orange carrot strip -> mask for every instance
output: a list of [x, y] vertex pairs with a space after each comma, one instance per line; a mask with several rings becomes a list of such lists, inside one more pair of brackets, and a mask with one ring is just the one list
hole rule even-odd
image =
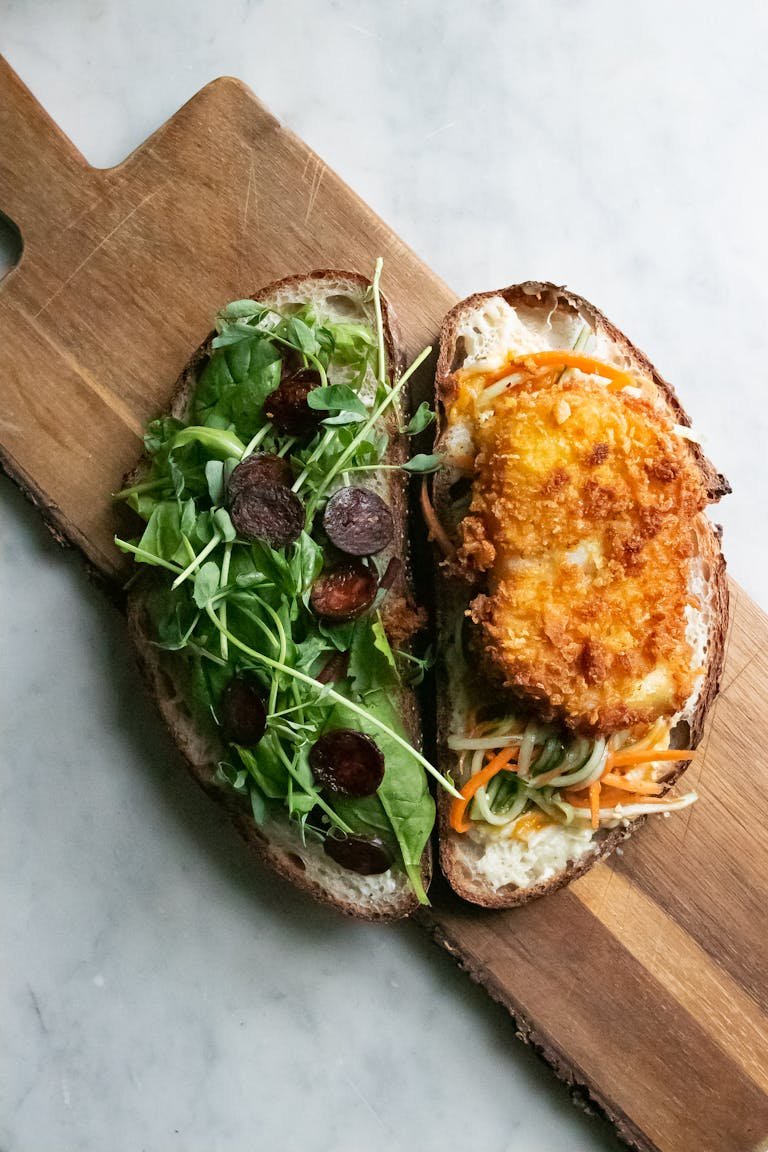
[[591, 816], [591, 827], [596, 830], [599, 826], [599, 814], [600, 804], [601, 784], [599, 780], [589, 785], [589, 801]]
[[512, 770], [510, 763], [517, 754], [517, 747], [509, 747], [501, 750], [477, 773], [460, 789], [462, 799], [454, 799], [451, 806], [449, 821], [451, 827], [454, 831], [462, 833], [468, 831], [471, 826], [471, 822], [464, 819], [467, 807], [476, 792], [493, 778], [500, 771], [505, 769]]
[[691, 761], [695, 756], [695, 752], [690, 750], [666, 749], [662, 750], [644, 749], [639, 751], [619, 751], [611, 755], [608, 759], [609, 771], [615, 768], [632, 766], [640, 764], [661, 761]]
[[613, 390], [636, 385], [637, 381], [632, 375], [592, 357], [568, 350], [545, 350], [538, 352], [525, 354], [515, 357], [514, 363], [531, 364], [538, 366], [559, 366], [578, 369], [585, 373], [598, 375], [609, 380]]
[[610, 772], [602, 777], [602, 783], [608, 786], [619, 789], [646, 795], [659, 795], [662, 791], [662, 785], [651, 781], [632, 781], [620, 775]]
[[[599, 808], [611, 808], [620, 804], [624, 805], [634, 802], [641, 802], [646, 801], [647, 797], [635, 793], [631, 793], [610, 787], [601, 786], [601, 793], [599, 799]], [[565, 790], [562, 797], [574, 807], [585, 809], [589, 808], [592, 812], [591, 797], [586, 796], [583, 791]]]

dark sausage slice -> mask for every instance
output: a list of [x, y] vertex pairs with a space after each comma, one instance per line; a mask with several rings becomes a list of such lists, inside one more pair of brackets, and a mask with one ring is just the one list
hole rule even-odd
[[227, 499], [230, 504], [245, 490], [255, 484], [267, 482], [290, 486], [293, 477], [289, 461], [272, 453], [256, 453], [249, 456], [234, 468], [227, 483]]
[[333, 653], [327, 662], [318, 674], [316, 678], [320, 684], [333, 683], [346, 678], [348, 672], [349, 660], [349, 653], [338, 651]]
[[324, 840], [324, 852], [342, 867], [362, 875], [377, 875], [389, 870], [392, 860], [383, 842], [376, 838], [368, 839], [356, 836], [348, 836], [344, 838], [329, 836]]
[[230, 506], [230, 517], [237, 533], [247, 539], [259, 539], [276, 548], [283, 547], [297, 540], [304, 526], [305, 514], [302, 502], [286, 485], [269, 482], [251, 484], [241, 491]]
[[330, 541], [341, 551], [356, 556], [370, 555], [379, 552], [393, 540], [394, 526], [392, 513], [382, 499], [370, 489], [359, 487], [344, 487], [335, 492], [327, 502], [323, 517], [323, 527]]
[[377, 590], [377, 581], [375, 573], [357, 560], [346, 560], [338, 563], [323, 571], [314, 582], [310, 597], [310, 603], [314, 612], [323, 619], [338, 621], [351, 619], [365, 611], [374, 601]]
[[300, 436], [314, 430], [327, 413], [323, 411], [310, 408], [307, 402], [308, 393], [321, 384], [321, 377], [315, 368], [301, 368], [284, 374], [277, 389], [267, 397], [264, 408], [265, 414], [272, 422], [277, 430], [293, 436]]
[[259, 684], [253, 677], [241, 672], [231, 679], [222, 696], [220, 708], [220, 720], [226, 739], [231, 742], [245, 746], [251, 746], [257, 744], [263, 736], [266, 728], [267, 715]]
[[361, 797], [373, 794], [381, 783], [384, 773], [384, 757], [378, 746], [370, 737], [350, 729], [337, 729], [325, 733], [314, 743], [309, 753], [309, 765], [318, 784], [346, 796]]

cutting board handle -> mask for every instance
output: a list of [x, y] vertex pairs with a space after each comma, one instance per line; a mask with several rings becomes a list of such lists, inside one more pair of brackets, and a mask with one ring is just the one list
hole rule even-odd
[[52, 188], [71, 189], [73, 184], [83, 182], [93, 170], [68, 138], [58, 127], [13, 70], [4, 57], [0, 56], [0, 212], [9, 217], [27, 237], [36, 231], [35, 224], [39, 222], [41, 203], [50, 213]]

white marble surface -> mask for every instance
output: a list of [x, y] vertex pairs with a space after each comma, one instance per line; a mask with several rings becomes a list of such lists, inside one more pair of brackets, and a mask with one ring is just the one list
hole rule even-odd
[[[3, 1048], [0, 1057], [0, 1146], [5, 1152], [302, 1149], [313, 1152], [478, 1148], [485, 1152], [567, 1152], [614, 1147], [606, 1128], [579, 1115], [547, 1072], [515, 1041], [509, 1021], [410, 925], [384, 931], [339, 922], [257, 871], [211, 805], [189, 785], [139, 687], [118, 617], [86, 581], [78, 561], [52, 547], [31, 508], [3, 481], [0, 609], [5, 660], [2, 807]], [[761, 134], [768, 107], [764, 54], [768, 9], [763, 3], [573, 0], [350, 2], [155, 0], [3, 0], [1, 50], [94, 164], [115, 164], [209, 78], [236, 73], [331, 164], [462, 294], [528, 277], [563, 280], [602, 306], [679, 386], [714, 457], [737, 489], [720, 510], [732, 572], [761, 603], [768, 604], [765, 365], [768, 164]]]

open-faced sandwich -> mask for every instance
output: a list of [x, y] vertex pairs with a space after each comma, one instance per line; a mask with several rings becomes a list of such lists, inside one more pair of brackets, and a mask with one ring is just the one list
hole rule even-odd
[[458, 784], [462, 798], [440, 797], [440, 864], [453, 887], [462, 897], [485, 906], [509, 907], [562, 886], [609, 852], [649, 814], [671, 812], [693, 803], [696, 794], [667, 795], [693, 754], [718, 686], [727, 621], [727, 589], [719, 539], [704, 510], [730, 489], [704, 456], [676, 395], [643, 355], [588, 302], [548, 283], [528, 283], [470, 297], [452, 309], [443, 324], [436, 387], [439, 411], [436, 449], [445, 461], [434, 479], [432, 504], [425, 488], [423, 507], [439, 553], [438, 606], [440, 768]]
[[327, 270], [276, 282], [220, 311], [215, 332], [194, 355], [179, 380], [169, 413], [148, 426], [145, 455], [119, 495], [145, 522], [142, 535], [117, 542], [140, 565], [129, 592], [128, 620], [148, 681], [169, 727], [198, 781], [228, 807], [239, 829], [267, 862], [293, 882], [347, 913], [370, 919], [401, 917], [426, 900], [435, 809], [426, 776], [435, 771], [420, 752], [420, 724], [413, 686], [424, 669], [409, 647], [423, 615], [413, 603], [408, 562], [404, 489], [407, 472], [430, 467], [430, 459], [408, 460], [408, 439], [432, 417], [423, 406], [403, 428], [404, 385], [423, 356], [404, 374], [392, 313], [378, 291], [379, 265], [372, 284], [357, 274]]

